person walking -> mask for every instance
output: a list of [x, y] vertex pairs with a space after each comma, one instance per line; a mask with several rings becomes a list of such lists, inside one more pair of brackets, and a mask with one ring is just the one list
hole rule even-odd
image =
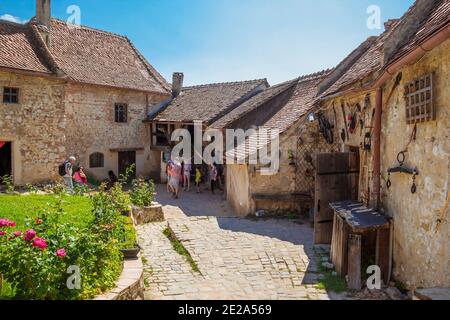
[[195, 185], [197, 189], [197, 193], [200, 193], [200, 186], [202, 178], [202, 173], [199, 166], [197, 166], [195, 170]]
[[65, 162], [65, 171], [64, 180], [67, 190], [69, 194], [73, 194], [74, 193], [73, 180], [73, 167], [76, 161], [76, 158], [72, 156]]
[[210, 173], [209, 171], [210, 179], [210, 185], [212, 194], [215, 194], [215, 189], [216, 185], [217, 177], [218, 172], [216, 167], [216, 163], [213, 163], [210, 167]]
[[182, 180], [183, 178], [184, 191], [190, 191], [190, 180], [191, 176], [192, 166], [190, 163], [186, 162], [185, 164], [184, 162], [183, 175]]
[[180, 190], [181, 170], [182, 170], [181, 164], [177, 161], [174, 161], [171, 172], [171, 186], [174, 192], [174, 195], [175, 199], [178, 199]]

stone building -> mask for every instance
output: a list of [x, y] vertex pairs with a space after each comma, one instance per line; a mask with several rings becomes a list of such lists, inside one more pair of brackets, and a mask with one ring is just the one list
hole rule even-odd
[[[341, 152], [352, 151], [358, 153], [360, 161], [359, 183], [354, 184], [358, 191], [357, 199], [378, 209], [391, 219], [392, 229], [390, 242], [392, 247], [393, 276], [409, 288], [450, 287], [449, 212], [449, 159], [450, 141], [449, 137], [450, 123], [449, 110], [450, 48], [450, 3], [446, 1], [424, 1], [418, 0], [401, 19], [389, 21], [386, 25], [386, 31], [379, 37], [369, 39], [363, 46], [369, 46], [362, 50], [357, 50], [339, 65], [323, 83], [332, 85], [321, 91], [319, 103], [323, 112], [335, 125], [334, 133]], [[414, 174], [388, 172], [390, 169], [400, 167], [399, 161]]]
[[67, 156], [74, 155], [89, 174], [99, 180], [106, 178], [109, 169], [119, 175], [128, 165], [136, 163], [138, 175], [149, 177], [159, 173], [159, 155], [150, 149], [150, 130], [144, 122], [151, 106], [170, 98], [170, 86], [139, 52], [126, 37], [86, 27], [70, 25], [50, 17], [50, 0], [37, 0], [37, 16], [24, 25], [0, 20], [0, 88], [2, 95], [0, 102], [0, 140], [3, 145], [0, 149], [0, 175], [12, 174], [15, 184], [40, 183], [58, 179], [57, 168]]

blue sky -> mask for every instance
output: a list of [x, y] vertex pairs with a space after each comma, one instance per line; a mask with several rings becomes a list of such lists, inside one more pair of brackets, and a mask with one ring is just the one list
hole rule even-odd
[[[185, 80], [188, 85], [205, 83], [267, 78], [272, 85], [302, 75], [334, 66], [370, 35], [379, 34], [382, 30], [370, 30], [367, 26], [367, 8], [372, 4], [380, 7], [382, 21], [400, 17], [414, 1], [411, 0], [205, 0], [52, 0], [52, 16], [65, 20], [70, 16], [65, 12], [70, 5], [78, 5], [81, 10], [81, 24], [121, 34], [128, 36], [154, 66], [170, 81], [172, 72], [181, 71], [185, 73]], [[0, 16], [10, 15], [26, 21], [35, 15], [35, 0], [0, 0]]]

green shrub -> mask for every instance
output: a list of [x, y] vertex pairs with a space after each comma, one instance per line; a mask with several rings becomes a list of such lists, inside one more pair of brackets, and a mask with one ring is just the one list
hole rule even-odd
[[121, 214], [125, 215], [129, 213], [130, 209], [131, 201], [129, 195], [124, 192], [121, 184], [119, 183], [115, 183], [113, 187], [111, 188], [110, 192], [112, 199], [112, 201], [115, 207]]
[[14, 193], [15, 189], [13, 181], [13, 179], [12, 175], [3, 175], [5, 176], [0, 176], [0, 180], [6, 187], [6, 193]]
[[[62, 205], [63, 199], [59, 198], [53, 206], [26, 221], [27, 231], [20, 234], [13, 230], [16, 224], [6, 219], [0, 220], [0, 272], [16, 294], [16, 298], [45, 300], [60, 299], [89, 299], [113, 287], [121, 271], [122, 265], [121, 243], [125, 228], [124, 217], [116, 210], [108, 194], [102, 191], [91, 198], [94, 218], [87, 226], [77, 226], [65, 217], [65, 212]], [[78, 266], [80, 270], [82, 287], [78, 290], [68, 290], [66, 283], [69, 276], [67, 272], [69, 266]]]
[[133, 205], [138, 206], [151, 206], [154, 198], [155, 187], [153, 181], [146, 182], [145, 180], [141, 179], [135, 179], [132, 183], [132, 188], [130, 192], [130, 198]]
[[27, 185], [26, 183], [26, 188], [29, 193], [34, 194], [35, 194], [39, 191], [38, 187], [37, 187], [32, 184], [28, 183]]

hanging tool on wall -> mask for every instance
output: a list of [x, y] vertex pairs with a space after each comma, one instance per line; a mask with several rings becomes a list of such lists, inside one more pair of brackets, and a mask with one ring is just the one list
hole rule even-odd
[[[345, 136], [346, 140], [349, 140], [349, 135], [347, 125], [346, 118], [347, 120], [346, 113], [344, 103], [341, 103], [341, 108], [343, 116], [343, 122], [345, 129], [345, 134], [346, 134]], [[341, 137], [343, 136], [341, 133]], [[345, 143], [345, 139], [343, 139], [344, 141]], [[344, 132], [344, 129], [343, 130]]]
[[420, 174], [419, 173], [418, 169], [407, 166], [404, 164], [406, 157], [406, 151], [401, 151], [397, 156], [397, 161], [400, 163], [396, 166], [392, 167], [388, 170], [388, 179], [386, 183], [387, 188], [390, 189], [392, 185], [391, 178], [391, 174], [394, 173], [402, 173], [412, 175], [413, 185], [412, 183], [411, 192], [413, 194], [417, 193], [416, 176]]

